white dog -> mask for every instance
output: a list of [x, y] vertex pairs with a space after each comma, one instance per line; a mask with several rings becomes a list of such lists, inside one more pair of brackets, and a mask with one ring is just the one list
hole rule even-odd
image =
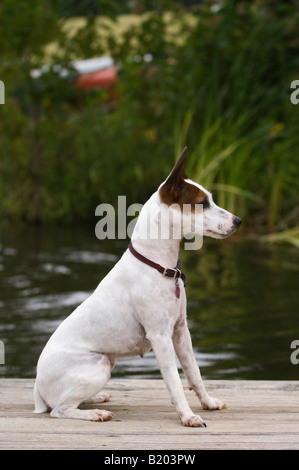
[[[79, 405], [85, 403], [99, 403], [109, 400], [110, 396], [106, 393], [101, 392], [108, 380], [117, 357], [143, 355], [153, 348], [163, 377], [182, 424], [186, 426], [206, 426], [200, 416], [193, 413], [186, 399], [176, 364], [175, 353], [180, 361], [190, 387], [195, 391], [204, 409], [221, 409], [226, 406], [219, 400], [210, 397], [205, 389], [194, 355], [186, 319], [185, 275], [181, 272], [177, 263], [181, 238], [185, 235], [182, 220], [188, 216], [193, 227], [197, 226], [197, 208], [200, 203], [203, 209], [202, 218], [203, 235], [219, 238], [226, 238], [240, 226], [241, 219], [220, 208], [213, 202], [211, 194], [198, 184], [188, 179], [184, 171], [186, 148], [182, 154], [168, 178], [151, 197], [143, 207], [134, 230], [129, 248], [115, 266], [100, 283], [93, 294], [78, 307], [57, 329], [49, 340], [39, 358], [34, 393], [36, 414], [51, 410], [51, 417], [103, 421], [111, 419], [114, 413], [97, 409], [79, 409]], [[179, 224], [180, 238], [149, 237], [145, 239], [138, 236], [150, 216], [149, 229], [162, 229], [166, 219], [168, 225]], [[163, 207], [169, 210], [169, 217], [161, 217]]]

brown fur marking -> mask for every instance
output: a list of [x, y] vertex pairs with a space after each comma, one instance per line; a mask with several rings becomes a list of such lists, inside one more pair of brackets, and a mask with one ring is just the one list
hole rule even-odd
[[191, 210], [194, 209], [195, 204], [199, 204], [203, 202], [206, 197], [206, 193], [195, 186], [189, 183], [182, 179], [178, 185], [169, 184], [167, 180], [164, 185], [160, 188], [159, 193], [160, 198], [162, 203], [169, 205], [175, 204], [179, 204], [182, 209], [183, 204], [191, 204]]

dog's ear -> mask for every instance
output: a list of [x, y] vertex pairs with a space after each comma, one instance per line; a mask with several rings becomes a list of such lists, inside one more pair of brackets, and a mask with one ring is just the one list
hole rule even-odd
[[187, 176], [185, 173], [185, 166], [187, 147], [185, 147], [182, 152], [173, 169], [172, 170], [165, 183], [169, 186], [179, 186], [183, 180], [187, 178]]
[[160, 189], [160, 195], [162, 200], [168, 203], [170, 201], [175, 202], [179, 199], [182, 188], [184, 184], [184, 179], [187, 179], [187, 175], [185, 173], [185, 166], [187, 147], [185, 147], [182, 152], [181, 156], [180, 156], [170, 174], [166, 180], [163, 184]]

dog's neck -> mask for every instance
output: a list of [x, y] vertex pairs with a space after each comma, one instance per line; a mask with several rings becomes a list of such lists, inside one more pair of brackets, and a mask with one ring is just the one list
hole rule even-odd
[[134, 240], [132, 237], [132, 242], [136, 250], [141, 254], [152, 261], [161, 265], [167, 268], [175, 267], [179, 256], [179, 250], [180, 240], [142, 240], [138, 239]]
[[[131, 239], [134, 248], [147, 258], [166, 267], [175, 267], [179, 256], [180, 239], [174, 238], [161, 238], [161, 228], [159, 224], [160, 201], [158, 193], [154, 193], [143, 207], [138, 219], [134, 230]], [[169, 231], [170, 235], [172, 233], [170, 229]]]

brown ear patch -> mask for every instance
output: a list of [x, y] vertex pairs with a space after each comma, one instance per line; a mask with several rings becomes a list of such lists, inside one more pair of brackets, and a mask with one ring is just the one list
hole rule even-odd
[[167, 180], [160, 188], [159, 191], [159, 195], [162, 203], [169, 205], [175, 204], [179, 204], [182, 209], [183, 204], [191, 204], [191, 210], [194, 209], [195, 204], [201, 204], [206, 199], [207, 195], [206, 193], [194, 185], [187, 182], [182, 178], [176, 185], [167, 184]]
[[169, 206], [173, 204], [179, 204], [182, 210], [184, 204], [191, 204], [191, 211], [193, 212], [195, 208], [195, 204], [206, 203], [204, 204], [209, 204], [207, 198], [207, 194], [196, 186], [185, 181], [189, 178], [185, 175], [185, 165], [187, 148], [186, 146], [166, 181], [159, 189], [159, 194], [161, 201]]

